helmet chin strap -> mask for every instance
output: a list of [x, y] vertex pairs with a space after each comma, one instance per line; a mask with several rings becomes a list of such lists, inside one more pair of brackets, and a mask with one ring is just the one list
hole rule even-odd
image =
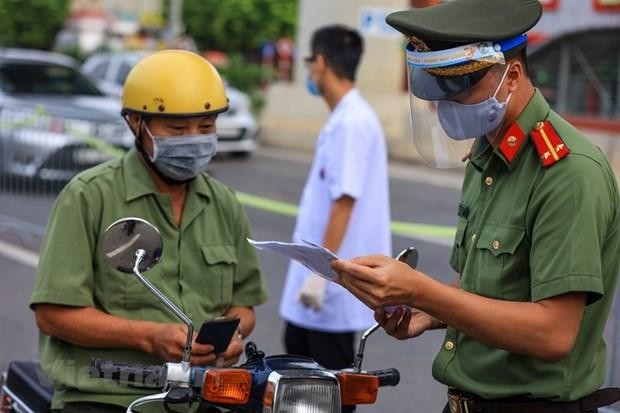
[[[151, 157], [146, 150], [142, 141], [144, 134], [143, 135], [144, 127], [144, 121], [141, 116], [138, 127], [138, 134], [134, 133], [135, 138], [134, 140], [134, 144], [136, 148], [142, 157], [144, 161], [148, 168], [156, 174], [162, 181], [168, 185], [173, 186], [184, 185], [189, 181], [187, 180], [181, 181], [169, 178], [161, 173], [156, 167], [151, 159]], [[125, 116], [125, 121], [129, 124], [128, 120]]]

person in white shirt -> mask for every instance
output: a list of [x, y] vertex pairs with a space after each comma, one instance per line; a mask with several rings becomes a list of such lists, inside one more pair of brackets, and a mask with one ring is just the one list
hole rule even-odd
[[[308, 68], [307, 85], [310, 93], [322, 97], [330, 108], [330, 115], [317, 140], [315, 158], [303, 192], [293, 238], [294, 242], [309, 241], [323, 245], [341, 258], [350, 258], [371, 253], [391, 254], [390, 217], [387, 159], [384, 135], [377, 116], [355, 86], [355, 75], [363, 49], [363, 40], [355, 30], [337, 25], [322, 27], [314, 33], [311, 42], [312, 55], [305, 59]], [[355, 332], [368, 328], [374, 323], [373, 313], [345, 289], [314, 274], [296, 262], [291, 262], [280, 306], [280, 314], [286, 320], [285, 343], [287, 353], [310, 356], [325, 367], [335, 369], [350, 367], [353, 362]]]

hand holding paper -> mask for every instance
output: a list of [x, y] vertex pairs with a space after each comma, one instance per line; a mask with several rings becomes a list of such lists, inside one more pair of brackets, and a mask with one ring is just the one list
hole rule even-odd
[[[303, 240], [303, 243], [290, 243], [274, 241], [256, 241], [249, 239], [247, 241], [257, 249], [273, 251], [288, 258], [296, 261], [303, 265], [315, 274], [327, 280], [336, 282], [338, 275], [330, 266], [331, 262], [339, 259], [336, 255], [327, 249], [317, 244]], [[389, 314], [400, 308], [404, 309], [408, 309], [409, 305], [391, 305], [384, 308], [385, 312]], [[398, 260], [405, 261], [402, 253]]]
[[338, 275], [330, 266], [330, 262], [339, 258], [326, 248], [308, 241], [302, 241], [305, 243], [289, 243], [274, 241], [256, 241], [249, 239], [247, 241], [257, 249], [273, 251], [298, 262], [314, 273], [330, 281], [336, 281]]

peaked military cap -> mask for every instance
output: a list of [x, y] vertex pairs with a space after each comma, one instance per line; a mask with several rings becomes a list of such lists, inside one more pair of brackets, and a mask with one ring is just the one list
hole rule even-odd
[[413, 93], [423, 99], [430, 100], [447, 99], [474, 85], [493, 64], [499, 63], [523, 49], [527, 39], [525, 33], [537, 23], [542, 14], [542, 7], [539, 0], [453, 0], [439, 5], [391, 13], [386, 18], [387, 23], [408, 37], [410, 41], [407, 50], [410, 69], [410, 86]]

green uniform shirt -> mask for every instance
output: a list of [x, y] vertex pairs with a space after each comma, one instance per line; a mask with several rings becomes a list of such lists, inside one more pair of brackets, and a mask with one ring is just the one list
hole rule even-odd
[[489, 148], [467, 166], [459, 212], [459, 221], [450, 264], [460, 275], [460, 284], [462, 289], [482, 296], [509, 301], [535, 302], [569, 292], [588, 292], [588, 301], [575, 345], [569, 356], [557, 363], [551, 363], [492, 347], [449, 327], [441, 349], [433, 364], [433, 376], [446, 385], [490, 399], [518, 396], [565, 401], [575, 400], [596, 390], [604, 383], [606, 363], [606, 347], [602, 335], [613, 298], [618, 275], [620, 255], [619, 200], [616, 179], [601, 151], [582, 136], [579, 132], [551, 110], [538, 90], [516, 122], [527, 136], [538, 121], [549, 120], [570, 151], [570, 155], [544, 169], [529, 135], [511, 161], [505, 158], [499, 148]]
[[[146, 274], [147, 278], [193, 320], [197, 329], [206, 320], [222, 315], [230, 306], [253, 306], [264, 302], [268, 296], [255, 251], [245, 239], [251, 235], [246, 215], [232, 191], [205, 173], [189, 183], [180, 228], [174, 221], [170, 196], [158, 193], [153, 181], [136, 151], [132, 148], [124, 157], [110, 161], [81, 173], [64, 188], [57, 200], [50, 218], [39, 264], [31, 304], [50, 303], [71, 306], [94, 307], [113, 315], [125, 318], [177, 323], [182, 322], [132, 275], [113, 270], [104, 260], [99, 248], [103, 233], [110, 224], [123, 217], [140, 217], [155, 225], [163, 236], [163, 254], [159, 263]], [[60, 408], [68, 401], [96, 401], [126, 406], [141, 395], [152, 394], [154, 390], [142, 390], [115, 384], [108, 380], [88, 378], [88, 368], [91, 357], [130, 363], [160, 364], [164, 361], [149, 354], [121, 349], [84, 348], [41, 334], [38, 342], [41, 365], [56, 384], [52, 408]]]

